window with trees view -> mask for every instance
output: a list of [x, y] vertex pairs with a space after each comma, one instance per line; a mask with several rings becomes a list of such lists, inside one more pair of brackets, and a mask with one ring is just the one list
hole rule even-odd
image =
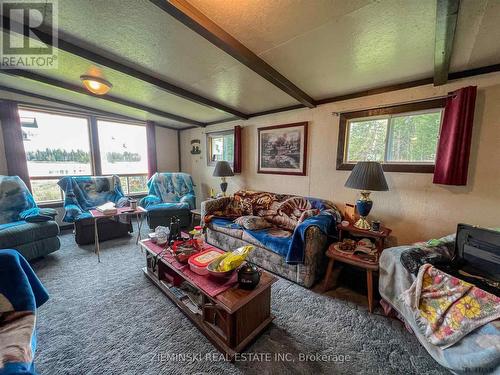
[[146, 191], [147, 174], [147, 144], [145, 127], [139, 125], [98, 120], [96, 129], [99, 140], [100, 161], [95, 160], [91, 142], [91, 130], [90, 121], [92, 116], [77, 115], [19, 108], [19, 112], [28, 169], [34, 197], [37, 202], [51, 202], [63, 200], [63, 194], [57, 183], [61, 177], [71, 175], [95, 175], [94, 167], [99, 161], [102, 174], [116, 174], [120, 176], [123, 188], [125, 194], [131, 194], [142, 193]]
[[[376, 161], [381, 162], [387, 171], [399, 171], [432, 172], [435, 161], [442, 115], [441, 101], [431, 101], [408, 105], [385, 108], [369, 111], [360, 111], [342, 115], [339, 144], [339, 152], [337, 163], [337, 169], [350, 169], [359, 161]], [[370, 116], [374, 111], [374, 115]]]
[[210, 133], [207, 134], [207, 160], [209, 166], [215, 165], [217, 161], [223, 160], [227, 161], [232, 165], [234, 161], [234, 130], [229, 131]]

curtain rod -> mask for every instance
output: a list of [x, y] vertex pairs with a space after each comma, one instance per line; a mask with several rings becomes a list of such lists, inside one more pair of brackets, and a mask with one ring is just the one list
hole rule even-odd
[[402, 102], [389, 104], [387, 105], [382, 105], [374, 107], [364, 108], [352, 110], [335, 112], [332, 112], [332, 115], [337, 116], [346, 113], [362, 111], [377, 109], [396, 106], [416, 103], [435, 100], [440, 99], [445, 99], [450, 97], [454, 97], [457, 95], [449, 93], [450, 94], [423, 99], [417, 99], [409, 101]]

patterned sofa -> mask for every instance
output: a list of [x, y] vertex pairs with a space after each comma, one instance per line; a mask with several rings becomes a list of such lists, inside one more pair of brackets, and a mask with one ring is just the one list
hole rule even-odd
[[174, 216], [179, 218], [181, 222], [181, 227], [189, 227], [191, 215], [190, 210], [196, 208], [194, 186], [191, 176], [185, 173], [156, 173], [148, 180], [148, 187], [149, 191], [147, 196], [141, 199], [139, 204], [147, 210], [147, 221], [150, 228], [155, 229], [158, 225], [169, 226], [171, 220]]
[[56, 212], [52, 209], [40, 209], [36, 204], [31, 194], [23, 181], [17, 176], [0, 176], [0, 249], [8, 248], [17, 250], [28, 260], [44, 256], [57, 250], [60, 248], [60, 242], [58, 236], [59, 232], [59, 228], [54, 219]]
[[[249, 244], [256, 247], [249, 257], [250, 261], [276, 274], [309, 288], [323, 276], [326, 263], [324, 254], [329, 241], [337, 239], [336, 225], [342, 218], [335, 205], [326, 200], [265, 192], [247, 191], [238, 191], [232, 196], [202, 202], [201, 209], [202, 223], [206, 230], [206, 242], [227, 251]], [[243, 218], [264, 218], [269, 227], [263, 229], [251, 230], [239, 224]]]
[[[111, 176], [70, 176], [62, 178], [58, 183], [64, 193], [64, 202], [65, 214], [63, 221], [75, 224], [75, 240], [77, 244], [82, 245], [94, 243], [95, 239], [94, 228], [94, 222], [91, 218], [90, 210], [107, 202], [114, 202], [118, 208], [128, 205], [128, 198], [125, 197], [122, 190], [120, 180], [118, 176], [115, 175]], [[105, 219], [99, 219], [98, 224], [99, 240], [102, 241], [125, 236], [134, 231], [129, 217], [122, 219], [115, 218]]]

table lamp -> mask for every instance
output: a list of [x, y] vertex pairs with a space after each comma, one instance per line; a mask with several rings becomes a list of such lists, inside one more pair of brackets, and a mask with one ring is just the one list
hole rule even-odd
[[214, 177], [221, 177], [221, 182], [220, 186], [224, 197], [225, 195], [226, 197], [226, 192], [228, 184], [226, 181], [226, 177], [234, 176], [234, 174], [229, 163], [226, 161], [217, 161], [213, 174]]
[[388, 187], [381, 164], [377, 162], [358, 162], [354, 167], [350, 175], [345, 184], [346, 187], [360, 190], [361, 197], [356, 202], [356, 208], [361, 218], [353, 225], [360, 229], [370, 229], [370, 224], [366, 219], [370, 212], [373, 205], [373, 203], [370, 197], [370, 191], [389, 191]]

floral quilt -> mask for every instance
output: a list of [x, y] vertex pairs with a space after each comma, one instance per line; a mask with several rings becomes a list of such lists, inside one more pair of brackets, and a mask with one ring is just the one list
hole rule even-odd
[[471, 284], [447, 274], [429, 264], [425, 264], [420, 269], [416, 279], [410, 288], [402, 294], [403, 301], [414, 311], [416, 321], [421, 331], [429, 342], [444, 349], [453, 345], [474, 330], [488, 323], [500, 318], [500, 298], [484, 291]]

